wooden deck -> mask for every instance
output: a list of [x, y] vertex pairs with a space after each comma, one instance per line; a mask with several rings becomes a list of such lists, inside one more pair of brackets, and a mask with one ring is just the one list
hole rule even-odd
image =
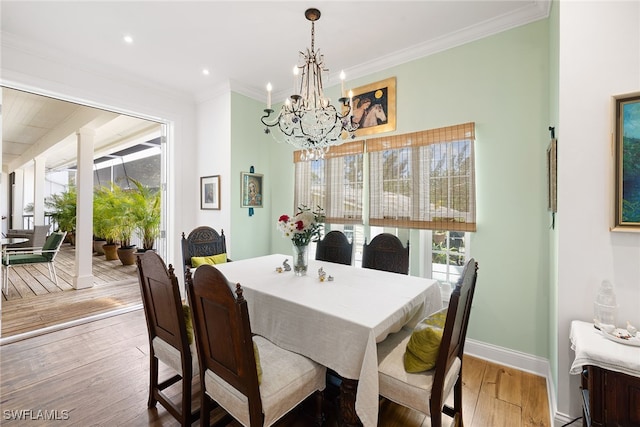
[[104, 255], [93, 255], [94, 287], [75, 291], [72, 285], [75, 256], [75, 247], [65, 243], [55, 261], [58, 280], [58, 286], [50, 279], [47, 266], [43, 264], [11, 268], [9, 272], [9, 291], [7, 295], [2, 294], [2, 312], [1, 337], [4, 338], [79, 319], [141, 304], [136, 266], [123, 266], [120, 261], [106, 261]]

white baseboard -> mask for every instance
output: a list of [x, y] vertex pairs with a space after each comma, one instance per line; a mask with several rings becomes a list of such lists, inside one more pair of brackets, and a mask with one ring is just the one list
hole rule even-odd
[[552, 378], [550, 366], [548, 359], [485, 343], [470, 339], [466, 339], [465, 346], [465, 353], [475, 357], [510, 367], [544, 377], [546, 379], [548, 400], [551, 425], [559, 426], [572, 420], [565, 415], [557, 413], [557, 402], [554, 384]]

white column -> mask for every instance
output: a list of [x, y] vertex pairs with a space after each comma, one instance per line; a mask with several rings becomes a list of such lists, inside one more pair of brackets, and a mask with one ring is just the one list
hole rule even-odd
[[93, 244], [92, 240], [93, 202], [93, 159], [95, 130], [86, 128], [80, 128], [77, 133], [77, 164], [78, 168], [76, 177], [77, 195], [77, 200], [75, 254], [75, 269], [73, 283], [74, 289], [81, 289], [93, 286], [92, 264]]
[[13, 198], [12, 203], [11, 222], [9, 228], [18, 229], [23, 229], [24, 192], [24, 173], [23, 169], [17, 169], [14, 171]]
[[33, 160], [34, 168], [34, 225], [44, 225], [45, 221], [44, 214], [45, 214], [44, 203], [45, 169], [46, 157], [38, 156]]

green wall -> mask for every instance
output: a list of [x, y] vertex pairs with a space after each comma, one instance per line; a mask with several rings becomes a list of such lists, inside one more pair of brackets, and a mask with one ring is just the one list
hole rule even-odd
[[[479, 263], [479, 278], [469, 330], [469, 338], [549, 359], [549, 235], [550, 217], [547, 212], [545, 151], [549, 138], [549, 23], [543, 20], [358, 79], [347, 83], [346, 87], [356, 87], [393, 76], [397, 78], [397, 134], [474, 121], [476, 125], [477, 232], [471, 235], [471, 253]], [[254, 163], [257, 172], [264, 173], [269, 192], [263, 210], [257, 210], [257, 218], [247, 218], [246, 209], [234, 208], [231, 233], [235, 257], [243, 258], [270, 252], [290, 252], [289, 244], [275, 230], [275, 219], [281, 214], [293, 210], [293, 168], [290, 148], [274, 142], [270, 136], [263, 133], [259, 120], [264, 107], [263, 103], [235, 94], [232, 98], [232, 174], [238, 174]], [[239, 191], [239, 184], [233, 184], [232, 191]], [[256, 125], [247, 126], [243, 120]]]

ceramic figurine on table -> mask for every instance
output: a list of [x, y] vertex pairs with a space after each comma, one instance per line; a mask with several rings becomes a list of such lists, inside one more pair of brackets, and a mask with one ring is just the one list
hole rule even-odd
[[325, 273], [322, 267], [318, 270], [318, 275], [321, 282], [324, 282], [326, 278], [326, 271]]
[[288, 259], [285, 259], [283, 263], [284, 272], [285, 271], [291, 271], [291, 267], [288, 262]]

